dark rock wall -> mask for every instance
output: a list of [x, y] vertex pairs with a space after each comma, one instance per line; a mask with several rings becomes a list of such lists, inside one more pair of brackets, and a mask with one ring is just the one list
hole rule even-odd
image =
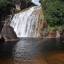
[[17, 38], [17, 37], [12, 27], [9, 26], [11, 25], [4, 24], [4, 25], [1, 32], [1, 36], [6, 40], [18, 39]]
[[2, 29], [3, 28], [4, 22], [0, 22], [0, 34]]

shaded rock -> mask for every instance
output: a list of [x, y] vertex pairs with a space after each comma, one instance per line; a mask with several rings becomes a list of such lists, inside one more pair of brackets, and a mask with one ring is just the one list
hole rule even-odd
[[3, 21], [2, 21], [0, 21], [0, 33], [3, 27], [4, 23]]
[[60, 34], [60, 39], [64, 44], [64, 29]]
[[5, 42], [5, 40], [2, 36], [0, 39], [0, 43]]
[[37, 32], [39, 32], [41, 38], [46, 37], [48, 32], [47, 33], [48, 26], [47, 22], [44, 18], [44, 14], [42, 13], [42, 9], [40, 9], [37, 13], [37, 15], [39, 11], [38, 23], [37, 31], [38, 30]]
[[17, 39], [17, 37], [13, 29], [13, 28], [6, 24], [5, 24], [3, 28], [2, 27], [1, 35], [4, 39], [6, 41], [13, 41]]

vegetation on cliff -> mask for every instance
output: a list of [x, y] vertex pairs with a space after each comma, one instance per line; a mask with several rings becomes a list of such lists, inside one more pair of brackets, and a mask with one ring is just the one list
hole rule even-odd
[[22, 9], [26, 8], [32, 5], [31, 0], [0, 0], [0, 20], [7, 15], [11, 14], [11, 12], [13, 9], [14, 8], [15, 10], [16, 6], [15, 8], [16, 4], [20, 6], [21, 10]]
[[60, 26], [64, 25], [64, 0], [40, 0], [40, 1], [42, 5], [43, 11], [44, 9], [44, 14], [46, 21], [47, 21], [49, 26], [53, 27]]

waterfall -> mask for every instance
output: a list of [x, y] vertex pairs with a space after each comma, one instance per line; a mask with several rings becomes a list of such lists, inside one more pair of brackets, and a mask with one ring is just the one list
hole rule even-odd
[[42, 5], [38, 2], [41, 0], [32, 0], [33, 3], [39, 6]]
[[15, 14], [11, 22], [10, 26], [14, 28], [14, 30], [16, 33], [17, 37], [39, 37], [38, 31], [37, 30], [38, 24], [38, 20], [40, 13], [39, 12], [41, 11], [39, 11], [41, 7], [39, 6], [35, 6], [30, 8], [29, 9], [22, 12], [22, 11], [19, 13]]

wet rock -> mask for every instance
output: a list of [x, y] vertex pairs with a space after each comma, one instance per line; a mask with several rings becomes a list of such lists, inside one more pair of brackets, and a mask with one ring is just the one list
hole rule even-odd
[[49, 38], [56, 38], [56, 32], [49, 32], [48, 35]]
[[2, 39], [2, 38], [6, 41], [13, 41], [17, 39], [17, 37], [13, 29], [13, 28], [6, 24], [5, 24], [3, 28], [2, 27], [1, 36], [2, 36], [1, 41]]
[[0, 43], [5, 42], [5, 40], [2, 36], [0, 39]]
[[3, 27], [4, 23], [3, 21], [2, 21], [0, 21], [0, 33]]
[[60, 34], [60, 39], [64, 44], [64, 29]]

